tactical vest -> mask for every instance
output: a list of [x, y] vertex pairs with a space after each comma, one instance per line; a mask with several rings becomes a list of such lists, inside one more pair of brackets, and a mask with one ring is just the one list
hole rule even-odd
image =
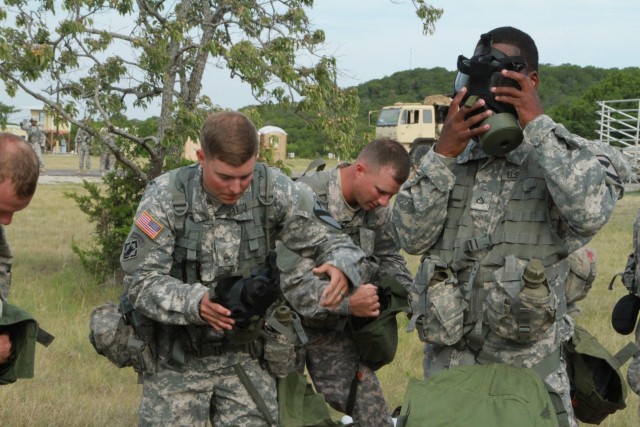
[[[516, 181], [496, 230], [490, 234], [474, 227], [470, 210], [473, 200], [473, 189], [479, 162], [471, 162], [467, 168], [455, 168], [456, 182], [449, 198], [448, 213], [440, 239], [429, 252], [429, 256], [450, 268], [461, 286], [458, 286], [468, 305], [463, 317], [465, 325], [476, 324], [475, 333], [480, 334], [480, 326], [484, 318], [483, 307], [487, 295], [483, 287], [483, 282], [494, 282], [496, 270], [504, 267], [506, 280], [515, 280], [515, 273], [509, 270], [513, 265], [505, 265], [505, 259], [510, 255], [525, 262], [533, 258], [542, 260], [551, 290], [559, 302], [556, 318], [564, 316], [564, 280], [555, 280], [564, 278], [568, 267], [566, 262], [557, 263], [567, 255], [561, 240], [553, 231], [548, 212], [550, 197], [544, 177], [544, 173], [537, 160], [537, 154], [532, 150], [520, 166], [506, 162], [502, 180], [493, 181], [489, 185], [490, 194], [501, 194], [504, 177], [513, 177]], [[478, 260], [475, 252], [487, 248], [487, 254]]]
[[[169, 187], [172, 195], [174, 209], [176, 214], [175, 227], [176, 236], [170, 275], [186, 283], [192, 284], [198, 282], [209, 285], [227, 278], [249, 278], [254, 270], [268, 268], [271, 224], [276, 222], [268, 215], [273, 215], [268, 208], [274, 201], [274, 197], [270, 193], [272, 177], [268, 167], [261, 163], [256, 163], [251, 189], [252, 198], [247, 202], [241, 201], [231, 206], [223, 205], [215, 214], [215, 219], [230, 219], [240, 223], [241, 233], [241, 241], [239, 251], [239, 267], [234, 273], [217, 275], [211, 282], [201, 280], [202, 252], [201, 243], [205, 226], [210, 224], [211, 218], [196, 223], [192, 214], [193, 185], [202, 185], [195, 178], [198, 165], [193, 165], [170, 171]], [[262, 319], [256, 319], [247, 331], [234, 335], [235, 331], [222, 334], [207, 326], [194, 326], [157, 325], [160, 329], [157, 345], [161, 354], [169, 355], [170, 363], [181, 364], [183, 360], [185, 351], [202, 357], [217, 354], [221, 351], [220, 344], [224, 337], [237, 343], [248, 344], [258, 336]]]
[[[264, 266], [269, 251], [270, 237], [268, 232], [270, 220], [267, 213], [267, 207], [273, 203], [274, 199], [269, 193], [271, 184], [271, 175], [268, 166], [257, 162], [251, 186], [253, 198], [247, 203], [238, 203], [232, 206], [226, 205], [222, 206], [215, 214], [216, 219], [233, 219], [241, 224], [241, 242], [239, 252], [239, 267], [236, 273], [246, 275], [252, 268]], [[197, 171], [197, 165], [193, 165], [171, 171], [169, 184], [176, 216], [175, 227], [176, 235], [171, 276], [190, 284], [201, 282], [200, 273], [201, 238], [206, 220], [201, 222], [195, 222], [191, 212], [193, 191], [193, 185], [201, 185], [193, 179]], [[213, 280], [219, 280], [222, 276]]]

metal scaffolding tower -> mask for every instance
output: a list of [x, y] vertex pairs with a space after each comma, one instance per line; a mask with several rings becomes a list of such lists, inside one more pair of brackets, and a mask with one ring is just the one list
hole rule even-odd
[[626, 100], [616, 100], [598, 101], [597, 103], [600, 107], [598, 123], [601, 129], [597, 130], [600, 137], [600, 141], [620, 148], [627, 158], [631, 166], [632, 170], [627, 183], [634, 184], [640, 184], [640, 99], [630, 99]]

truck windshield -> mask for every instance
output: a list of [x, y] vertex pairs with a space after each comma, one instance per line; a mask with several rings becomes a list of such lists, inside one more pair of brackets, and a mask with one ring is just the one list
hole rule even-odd
[[401, 110], [400, 108], [391, 108], [387, 109], [382, 109], [379, 114], [377, 122], [377, 126], [396, 126], [398, 123], [398, 121]]

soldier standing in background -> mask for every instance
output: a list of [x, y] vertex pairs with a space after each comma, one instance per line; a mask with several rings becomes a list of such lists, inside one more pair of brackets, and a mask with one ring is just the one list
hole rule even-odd
[[91, 168], [90, 161], [90, 140], [91, 136], [83, 127], [79, 127], [77, 131], [75, 139], [76, 151], [78, 155], [79, 161], [79, 172], [82, 173], [85, 167], [88, 172]]
[[[106, 174], [115, 170], [116, 157], [107, 145], [103, 140], [101, 140], [99, 145], [100, 147], [100, 171], [103, 178]], [[105, 131], [101, 135], [101, 139], [107, 140], [112, 144], [115, 144], [115, 139], [113, 135]]]
[[40, 168], [43, 172], [45, 167], [42, 156], [42, 146], [44, 138], [44, 134], [40, 128], [37, 124], [37, 120], [32, 118], [29, 125], [26, 121], [20, 123], [21, 128], [27, 132], [27, 142], [31, 145], [35, 152], [37, 157]]

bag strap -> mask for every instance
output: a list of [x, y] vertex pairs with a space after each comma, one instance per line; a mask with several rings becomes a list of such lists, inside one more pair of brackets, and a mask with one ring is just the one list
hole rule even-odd
[[244, 369], [240, 364], [236, 364], [232, 366], [245, 388], [248, 392], [252, 398], [254, 402], [269, 424], [269, 425], [274, 426], [276, 425], [264, 400], [260, 394]]
[[628, 360], [640, 351], [640, 346], [634, 342], [629, 342], [613, 356], [617, 363], [619, 367], [623, 366], [626, 361]]

